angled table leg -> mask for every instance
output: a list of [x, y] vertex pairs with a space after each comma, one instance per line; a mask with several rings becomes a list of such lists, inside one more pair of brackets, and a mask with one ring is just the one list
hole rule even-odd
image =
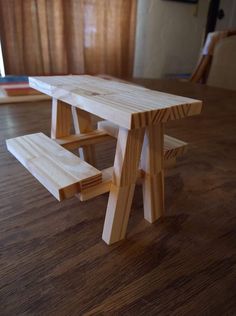
[[55, 139], [56, 138], [65, 137], [70, 135], [71, 125], [71, 106], [67, 104], [62, 101], [53, 98], [52, 103], [52, 109], [51, 130], [51, 138]]
[[120, 127], [118, 137], [114, 165], [113, 178], [108, 203], [102, 237], [107, 244], [111, 244], [120, 240], [125, 237], [132, 202], [138, 170], [144, 135], [144, 129], [127, 130]]
[[[92, 124], [91, 116], [90, 113], [73, 106], [72, 107], [72, 114], [75, 132], [76, 134], [85, 133], [93, 131]], [[95, 164], [95, 149], [93, 145], [91, 145], [79, 149], [80, 157], [89, 163], [93, 165]]]
[[146, 128], [146, 129], [141, 159], [141, 167], [144, 172], [143, 187], [144, 218], [149, 222], [152, 223], [164, 214], [164, 181], [163, 148], [164, 139], [163, 128], [163, 124], [156, 125], [150, 126]]

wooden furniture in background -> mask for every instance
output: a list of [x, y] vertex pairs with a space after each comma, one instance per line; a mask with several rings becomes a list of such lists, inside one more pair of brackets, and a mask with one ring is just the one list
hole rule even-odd
[[[91, 197], [103, 192], [108, 186], [110, 192], [103, 232], [103, 240], [109, 244], [119, 241], [125, 237], [135, 186], [139, 173], [139, 164], [141, 167], [143, 178], [144, 215], [148, 221], [153, 222], [164, 214], [164, 130], [163, 123], [201, 113], [201, 101], [150, 90], [140, 86], [105, 80], [100, 78], [88, 76], [58, 76], [56, 77], [38, 77], [30, 78], [30, 85], [35, 89], [47, 94], [53, 98], [52, 123], [52, 138], [65, 146], [67, 142], [64, 140], [69, 138], [68, 144], [76, 145], [74, 140], [84, 136], [89, 138], [92, 133], [105, 135], [103, 130], [93, 131], [91, 125], [89, 115], [94, 114], [119, 126], [115, 158], [112, 174], [112, 180], [109, 185], [108, 172], [101, 172], [106, 176], [100, 192], [98, 188], [102, 184], [91, 182], [96, 194], [91, 194], [93, 188], [89, 188]], [[70, 136], [71, 118], [71, 110], [75, 117], [75, 111], [80, 120], [74, 119], [76, 134]], [[83, 198], [83, 187], [81, 187], [82, 200], [87, 198]], [[167, 143], [171, 144], [171, 139], [167, 137]], [[180, 147], [184, 147], [184, 143], [180, 142]], [[172, 146], [169, 152], [170, 156], [173, 149]], [[79, 129], [75, 126], [78, 122]], [[84, 132], [81, 136], [78, 132]]]
[[36, 94], [32, 93], [32, 88], [29, 92], [28, 88], [25, 90], [23, 89], [19, 92], [18, 88], [17, 90], [11, 89], [7, 91], [6, 90], [3, 85], [0, 85], [0, 105], [2, 104], [30, 102], [44, 101], [45, 100], [46, 101], [51, 99], [50, 97], [44, 94]]
[[0, 104], [13, 103], [31, 102], [35, 101], [48, 100], [52, 99], [50, 97], [44, 94], [43, 94], [36, 90], [29, 87], [28, 78], [29, 77], [23, 76], [6, 76], [0, 78]]
[[[215, 53], [216, 50], [221, 41], [229, 37], [236, 35], [236, 30], [230, 30], [226, 31], [218, 31], [210, 33], [208, 35], [205, 43], [198, 63], [190, 79], [190, 82], [197, 83], [204, 83], [208, 82], [208, 84], [211, 84], [211, 80], [209, 83], [208, 80], [209, 72], [211, 68]], [[230, 59], [232, 60], [229, 62], [235, 64], [235, 60], [232, 58], [233, 54], [232, 54]], [[222, 61], [224, 60], [219, 61], [228, 64], [228, 60]], [[232, 85], [229, 85], [229, 90], [231, 86]]]

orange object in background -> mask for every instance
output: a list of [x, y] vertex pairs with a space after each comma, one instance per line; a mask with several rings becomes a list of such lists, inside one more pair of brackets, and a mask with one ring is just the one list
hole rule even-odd
[[5, 92], [6, 92], [7, 96], [20, 96], [33, 95], [37, 95], [41, 94], [40, 92], [36, 90], [29, 87], [21, 88], [22, 87], [16, 88], [18, 87], [13, 88], [11, 87], [9, 88], [4, 88]]

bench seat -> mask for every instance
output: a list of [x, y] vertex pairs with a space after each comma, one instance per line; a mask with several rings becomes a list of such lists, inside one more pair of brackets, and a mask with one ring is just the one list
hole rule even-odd
[[80, 192], [81, 190], [90, 188], [102, 182], [102, 173], [98, 170], [70, 152], [42, 133], [36, 133], [6, 140], [7, 148], [26, 168], [42, 185], [44, 185], [51, 194], [60, 201], [66, 198], [69, 198]]

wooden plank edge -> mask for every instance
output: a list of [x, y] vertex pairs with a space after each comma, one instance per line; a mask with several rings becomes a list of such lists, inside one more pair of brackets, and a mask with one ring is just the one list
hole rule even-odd
[[57, 138], [53, 140], [66, 149], [71, 150], [72, 150], [76, 149], [80, 147], [87, 146], [99, 143], [108, 141], [113, 139], [115, 138], [111, 136], [106, 132], [102, 130], [97, 129], [97, 130], [90, 132], [86, 133], [76, 134], [61, 138]]
[[[74, 195], [81, 201], [86, 201], [90, 199], [94, 198], [98, 196], [109, 192], [112, 183], [113, 167], [109, 167], [109, 168], [104, 169], [100, 172], [102, 172], [102, 181], [101, 183], [89, 188], [80, 190], [80, 193]], [[176, 163], [176, 158], [171, 158], [164, 161], [164, 168], [167, 169], [174, 167]], [[138, 172], [136, 185], [137, 184], [142, 184], [143, 179], [145, 175], [144, 171], [140, 169]]]
[[45, 177], [44, 171], [38, 169], [34, 164], [33, 158], [28, 160], [23, 158], [15, 148], [14, 143], [12, 146], [12, 139], [6, 139], [6, 145], [8, 150], [31, 174], [34, 177], [60, 202], [61, 201], [72, 197], [83, 189], [87, 189], [99, 185], [102, 181], [102, 173], [99, 172], [97, 175], [91, 176], [83, 180], [77, 181], [66, 186], [62, 187], [56, 186], [53, 180], [49, 178]]

